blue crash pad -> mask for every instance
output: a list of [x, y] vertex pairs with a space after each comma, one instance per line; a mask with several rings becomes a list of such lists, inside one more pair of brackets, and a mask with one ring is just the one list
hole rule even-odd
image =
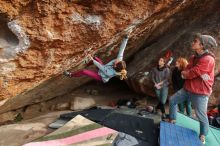
[[160, 124], [160, 146], [202, 146], [202, 144], [200, 140], [199, 139], [198, 134], [194, 131], [190, 129], [186, 128], [173, 124], [165, 122], [162, 121]]
[[[199, 122], [196, 120], [186, 116], [180, 113], [177, 114], [177, 118], [176, 125], [177, 125], [187, 128], [191, 129], [197, 132], [197, 135], [199, 135], [200, 128], [199, 127]], [[216, 127], [209, 126], [209, 132], [206, 138], [206, 145], [204, 146], [220, 146], [220, 129], [218, 128], [214, 128]]]

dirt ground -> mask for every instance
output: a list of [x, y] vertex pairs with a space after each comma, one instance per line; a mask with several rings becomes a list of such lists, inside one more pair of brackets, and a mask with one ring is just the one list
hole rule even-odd
[[[19, 122], [14, 122], [9, 124], [5, 123], [5, 125], [0, 126], [0, 131], [1, 135], [5, 135], [0, 137], [0, 146], [19, 146], [23, 144], [27, 143], [45, 135], [53, 131], [53, 129], [48, 128], [48, 125], [54, 121], [59, 117], [59, 115], [64, 113], [71, 112], [70, 110], [66, 111], [56, 111], [52, 112], [44, 113], [44, 115], [38, 116], [34, 118], [30, 119], [23, 120]], [[136, 98], [140, 100], [141, 100], [142, 105], [142, 109], [143, 108], [148, 105], [156, 106], [157, 101], [155, 97], [148, 97], [145, 95], [141, 94], [137, 94], [130, 90], [126, 84], [120, 81], [114, 79], [109, 82], [110, 83], [104, 84], [99, 82], [93, 81], [73, 91], [70, 94], [78, 95], [82, 97], [90, 97], [94, 98], [97, 104], [98, 105], [102, 105], [113, 106], [117, 103], [118, 99], [127, 99]], [[168, 113], [168, 105], [166, 105], [166, 110]], [[63, 97], [63, 101], [64, 99], [68, 97]]]

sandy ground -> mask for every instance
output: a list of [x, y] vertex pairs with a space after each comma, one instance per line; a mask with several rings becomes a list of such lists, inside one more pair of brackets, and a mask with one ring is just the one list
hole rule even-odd
[[[48, 125], [54, 121], [63, 113], [72, 112], [70, 111], [55, 111], [57, 112], [46, 113], [43, 115], [30, 119], [15, 123], [7, 124], [0, 126], [0, 131], [1, 135], [5, 135], [0, 137], [0, 146], [19, 146], [23, 144], [27, 143], [45, 135], [53, 131], [52, 129], [48, 128]], [[141, 100], [143, 104], [143, 107], [147, 105], [150, 105], [155, 106], [157, 102], [156, 98], [148, 97], [144, 95], [137, 94], [131, 91], [126, 85], [126, 84], [113, 80], [113, 81], [107, 84], [105, 84], [97, 82], [91, 82], [71, 92], [73, 93], [70, 94], [77, 94], [83, 97], [87, 97], [89, 96], [96, 99], [97, 103], [100, 105], [114, 105], [117, 101], [119, 99], [126, 99], [137, 98]], [[96, 89], [97, 93], [93, 95], [87, 91], [91, 91]], [[168, 113], [168, 105], [166, 105], [166, 110]]]
[[[53, 129], [48, 128], [48, 125], [57, 119], [60, 115], [64, 113], [70, 112], [72, 111], [56, 111], [48, 113], [44, 113], [44, 115], [38, 116], [34, 118], [26, 120], [23, 120], [19, 122], [13, 122], [5, 123], [4, 125], [0, 126], [0, 132], [2, 136], [0, 136], [0, 146], [19, 146], [34, 140], [47, 134], [53, 131]], [[117, 81], [115, 83], [114, 79], [113, 81], [107, 84], [105, 84], [98, 82], [94, 81], [87, 84], [73, 91], [70, 94], [80, 95], [82, 97], [90, 97], [95, 98], [96, 101], [98, 105], [114, 105], [117, 101], [119, 99], [131, 98], [135, 97], [139, 98], [145, 96], [143, 95], [138, 95], [128, 89], [127, 85]], [[92, 91], [96, 91], [97, 93], [93, 95], [89, 92]]]

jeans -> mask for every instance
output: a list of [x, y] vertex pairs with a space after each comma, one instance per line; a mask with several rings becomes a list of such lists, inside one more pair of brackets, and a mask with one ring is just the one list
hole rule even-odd
[[194, 93], [189, 92], [182, 88], [172, 96], [171, 96], [169, 104], [170, 119], [175, 120], [176, 120], [177, 108], [177, 104], [181, 103], [187, 100], [191, 101], [192, 104], [195, 108], [195, 112], [200, 124], [200, 135], [204, 135], [206, 136], [208, 134], [209, 126], [208, 118], [206, 113], [207, 113], [208, 96], [206, 95], [192, 94]]
[[168, 87], [166, 86], [164, 87], [160, 88], [162, 89], [157, 89], [155, 90], [157, 98], [158, 98], [159, 102], [157, 106], [157, 108], [160, 108], [162, 113], [165, 113], [165, 106], [164, 108], [167, 99], [168, 93]]
[[191, 118], [192, 112], [191, 102], [188, 100], [186, 101], [185, 101], [179, 104], [178, 105], [180, 113], [184, 114], [184, 109], [186, 106], [186, 110], [187, 116], [190, 116]]

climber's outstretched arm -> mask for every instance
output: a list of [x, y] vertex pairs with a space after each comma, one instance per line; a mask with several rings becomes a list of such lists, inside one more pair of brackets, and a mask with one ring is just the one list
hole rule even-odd
[[103, 71], [104, 72], [105, 72], [104, 65], [95, 60], [91, 55], [89, 56], [90, 58], [93, 62], [95, 66], [99, 68], [99, 70]]
[[116, 60], [118, 61], [122, 61], [123, 59], [124, 51], [126, 47], [128, 40], [128, 35], [126, 35], [123, 40], [120, 46], [119, 52]]

